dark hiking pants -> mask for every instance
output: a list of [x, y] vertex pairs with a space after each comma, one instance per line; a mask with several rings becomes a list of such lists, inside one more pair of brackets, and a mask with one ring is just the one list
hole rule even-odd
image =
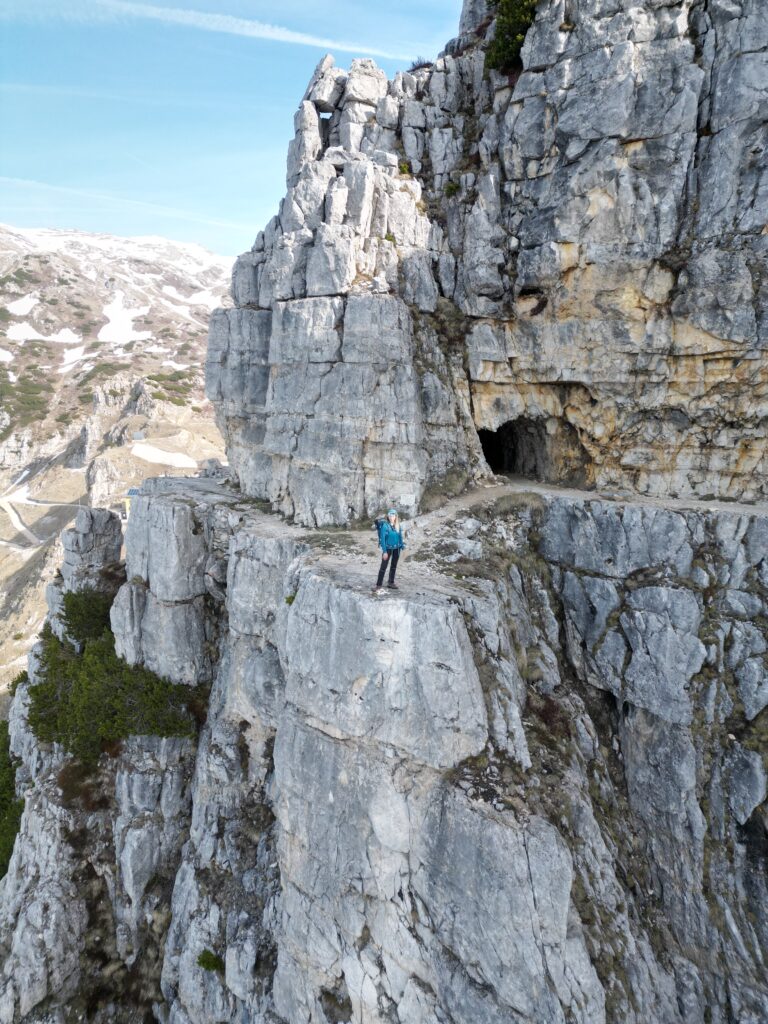
[[389, 584], [393, 585], [400, 553], [399, 548], [389, 552], [389, 557], [385, 560], [382, 556], [382, 559], [378, 575], [377, 586], [378, 588], [382, 587], [387, 566], [389, 566]]

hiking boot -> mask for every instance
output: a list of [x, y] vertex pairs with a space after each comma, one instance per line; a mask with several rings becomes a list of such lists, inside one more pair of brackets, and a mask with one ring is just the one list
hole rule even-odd
[[392, 582], [391, 582], [389, 583], [388, 584], [388, 589], [399, 589], [399, 587], [396, 583]]

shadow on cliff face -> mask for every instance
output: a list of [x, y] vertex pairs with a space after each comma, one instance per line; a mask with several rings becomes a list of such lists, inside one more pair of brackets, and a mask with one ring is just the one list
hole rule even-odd
[[577, 487], [588, 487], [594, 482], [590, 457], [580, 442], [577, 432], [571, 424], [559, 419], [548, 420], [520, 417], [503, 423], [496, 431], [480, 429], [478, 433], [485, 457], [491, 470], [496, 474], [521, 476], [541, 481]]

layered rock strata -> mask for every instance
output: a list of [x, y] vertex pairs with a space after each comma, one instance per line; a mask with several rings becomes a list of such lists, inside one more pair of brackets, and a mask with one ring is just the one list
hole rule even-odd
[[[413, 533], [414, 556], [403, 593], [377, 599], [360, 558], [373, 556], [368, 534], [308, 531], [288, 525], [211, 482], [158, 480], [135, 502], [128, 537], [128, 575], [111, 612], [117, 643], [126, 656], [185, 683], [195, 671], [214, 680], [207, 720], [194, 753], [178, 741], [134, 740], [106, 782], [104, 808], [68, 810], [56, 781], [63, 754], [39, 750], [26, 725], [23, 689], [14, 706], [11, 735], [30, 782], [22, 832], [3, 891], [6, 993], [0, 1018], [11, 1023], [36, 1008], [51, 1013], [90, 991], [96, 1020], [129, 1020], [141, 1004], [170, 1024], [337, 1021], [468, 1024], [472, 1022], [699, 1022], [758, 1024], [768, 1003], [766, 898], [765, 617], [768, 594], [768, 521], [764, 515], [616, 503], [502, 488], [426, 519]], [[96, 945], [110, 975], [141, 965], [143, 983], [117, 1008], [88, 987]], [[77, 884], [86, 864], [98, 875], [90, 898]], [[35, 926], [42, 898], [60, 909]], [[221, 958], [221, 971], [200, 966], [205, 951]], [[35, 953], [39, 926], [47, 953]]]
[[521, 75], [485, 72], [483, 43], [495, 29], [486, 2], [465, 3], [460, 35], [434, 65], [389, 80], [370, 60], [354, 61], [348, 73], [322, 60], [298, 110], [281, 210], [236, 264], [233, 277], [234, 309], [215, 313], [210, 331], [208, 387], [244, 490], [305, 523], [347, 522], [393, 501], [412, 511], [429, 488], [452, 490], [488, 472], [476, 431], [507, 430], [502, 456], [491, 465], [553, 480], [649, 494], [765, 498], [768, 178], [764, 159], [768, 105], [768, 39], [758, 0], [731, 3], [544, 0], [526, 37]]

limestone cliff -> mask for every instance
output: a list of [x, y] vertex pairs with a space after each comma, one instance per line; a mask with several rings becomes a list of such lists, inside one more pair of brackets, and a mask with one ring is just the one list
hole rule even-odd
[[208, 385], [245, 491], [306, 523], [346, 522], [394, 499], [413, 510], [430, 485], [456, 487], [487, 472], [475, 429], [502, 431], [512, 467], [551, 478], [647, 494], [765, 498], [766, 465], [766, 129], [768, 29], [758, 1], [544, 0], [525, 41], [522, 75], [485, 73], [483, 41], [495, 28], [484, 1], [465, 3], [460, 35], [434, 65], [388, 80], [370, 61], [354, 61], [348, 73], [321, 61], [300, 104], [288, 165], [288, 191], [278, 214], [234, 268], [234, 309], [215, 315], [210, 335]]
[[[768, 1018], [768, 509], [764, 503], [764, 423], [764, 162], [737, 154], [764, 134], [766, 37], [756, 2], [542, 2], [515, 82], [484, 71], [483, 43], [495, 30], [483, 0], [467, 0], [458, 37], [435, 65], [388, 81], [369, 61], [344, 72], [322, 61], [301, 104], [281, 214], [234, 269], [235, 308], [213, 314], [207, 380], [241, 486], [206, 480], [149, 480], [133, 503], [120, 565], [118, 522], [107, 513], [82, 514], [64, 539], [65, 565], [47, 594], [53, 626], [67, 590], [118, 588], [110, 614], [118, 654], [179, 684], [211, 686], [207, 717], [196, 740], [135, 736], [103, 756], [94, 775], [74, 786], [65, 750], [37, 742], [29, 724], [30, 689], [41, 677], [36, 656], [12, 706], [11, 735], [26, 805], [9, 872], [0, 885], [0, 1023], [156, 1020], [173, 1024], [764, 1024]], [[373, 535], [354, 520], [394, 500], [415, 512], [400, 593], [372, 595]], [[544, 479], [492, 481], [491, 470]]]

